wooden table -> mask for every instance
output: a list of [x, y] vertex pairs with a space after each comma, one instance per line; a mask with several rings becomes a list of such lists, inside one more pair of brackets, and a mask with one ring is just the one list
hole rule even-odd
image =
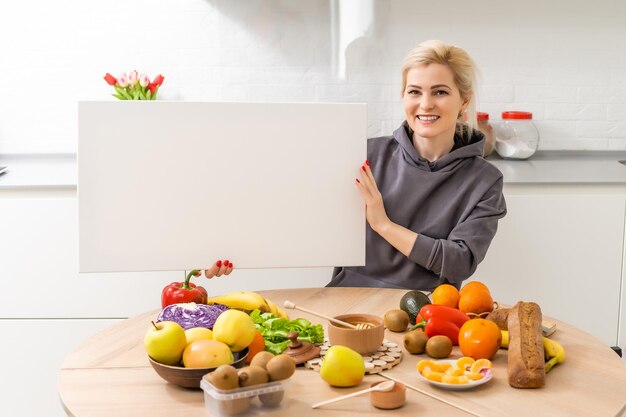
[[[482, 416], [621, 416], [626, 407], [626, 364], [609, 348], [581, 329], [555, 320], [558, 330], [552, 337], [564, 345], [567, 356], [566, 362], [554, 368], [547, 376], [545, 388], [522, 390], [509, 387], [507, 380], [507, 350], [500, 350], [493, 359], [495, 379], [472, 390], [459, 392], [440, 390], [419, 379], [414, 365], [426, 355], [411, 355], [404, 351], [402, 362], [385, 373], [398, 379], [438, 396], [470, 413], [415, 391], [407, 390], [407, 404], [402, 408], [392, 412], [379, 410], [371, 406], [367, 394], [313, 410], [312, 404], [367, 387], [372, 382], [384, 379], [376, 375], [368, 375], [359, 387], [351, 388], [332, 388], [322, 380], [317, 372], [300, 367], [291, 379], [281, 408], [266, 414], [274, 416], [347, 416], [378, 415], [467, 416], [472, 414]], [[78, 417], [168, 416], [205, 417], [203, 391], [183, 389], [165, 382], [152, 369], [143, 348], [143, 337], [159, 310], [155, 310], [107, 328], [85, 342], [66, 358], [59, 375], [59, 395], [68, 415]], [[387, 310], [397, 307], [404, 290], [356, 288], [314, 288], [265, 291], [260, 293], [280, 305], [287, 299], [312, 310], [334, 315], [350, 312], [372, 313], [382, 317]], [[328, 325], [323, 320], [292, 309], [289, 316], [302, 317]], [[387, 332], [385, 338], [402, 345], [403, 334]], [[460, 351], [455, 347], [452, 358], [460, 357]]]

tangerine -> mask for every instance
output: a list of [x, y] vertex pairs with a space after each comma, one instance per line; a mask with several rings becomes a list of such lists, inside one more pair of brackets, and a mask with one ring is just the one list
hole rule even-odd
[[480, 289], [488, 291], [490, 291], [488, 287], [483, 283], [478, 281], [471, 281], [464, 285], [459, 292], [462, 296], [465, 292], [476, 289]]
[[[466, 321], [459, 331], [459, 347], [463, 355], [471, 357], [477, 361], [480, 359], [491, 359], [496, 353], [500, 347], [502, 338], [502, 334], [499, 328], [494, 322], [480, 318], [476, 318]], [[477, 368], [486, 362], [482, 362], [478, 365], [474, 364]]]
[[444, 305], [453, 308], [457, 308], [459, 302], [460, 296], [459, 292], [457, 288], [449, 284], [442, 284], [437, 286], [431, 295], [433, 304]]
[[254, 335], [254, 337], [251, 343], [248, 347], [249, 351], [245, 361], [245, 363], [249, 365], [255, 355], [260, 352], [265, 350], [265, 342], [263, 336], [257, 329]]

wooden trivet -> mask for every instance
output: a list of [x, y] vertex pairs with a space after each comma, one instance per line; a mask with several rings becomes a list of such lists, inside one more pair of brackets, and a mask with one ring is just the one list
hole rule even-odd
[[[402, 349], [394, 342], [385, 339], [376, 353], [365, 356], [363, 356], [365, 363], [365, 370], [366, 374], [375, 374], [390, 369], [401, 362], [402, 358]], [[324, 344], [321, 347], [320, 357], [309, 360], [304, 363], [305, 367], [312, 369], [315, 371], [319, 372], [322, 359], [330, 346], [329, 340], [325, 340]]]

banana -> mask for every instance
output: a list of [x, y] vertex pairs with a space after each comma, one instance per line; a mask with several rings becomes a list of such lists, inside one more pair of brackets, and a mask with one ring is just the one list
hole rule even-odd
[[552, 368], [554, 366], [565, 361], [565, 350], [561, 344], [553, 340], [543, 337], [544, 352], [546, 356], [545, 373], [549, 372]]
[[[552, 368], [554, 366], [565, 361], [565, 350], [561, 344], [557, 342], [546, 337], [543, 337], [543, 343], [545, 359], [545, 372], [548, 373]], [[501, 348], [507, 349], [509, 345], [509, 332], [505, 330], [501, 330], [502, 336]]]
[[260, 295], [256, 293], [247, 291], [242, 291], [238, 292], [234, 292], [210, 298], [207, 300], [207, 304], [222, 304], [227, 306], [230, 308], [246, 311], [251, 311], [257, 309], [261, 310], [262, 312], [266, 312], [270, 311], [270, 307], [264, 298]]
[[277, 316], [277, 317], [289, 319], [288, 315], [278, 306], [275, 303], [268, 299], [265, 299], [269, 307], [269, 311]]

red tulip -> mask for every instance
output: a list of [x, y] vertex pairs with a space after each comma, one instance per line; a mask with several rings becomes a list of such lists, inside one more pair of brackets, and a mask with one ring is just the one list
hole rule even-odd
[[152, 83], [153, 84], [156, 86], [160, 86], [163, 83], [164, 77], [160, 74], [156, 76]]
[[104, 79], [109, 85], [114, 86], [117, 82], [116, 78], [109, 73], [106, 73]]
[[157, 85], [153, 84], [155, 83], [150, 83], [148, 86], [148, 88], [152, 95], [153, 94], [154, 94], [157, 88]]

